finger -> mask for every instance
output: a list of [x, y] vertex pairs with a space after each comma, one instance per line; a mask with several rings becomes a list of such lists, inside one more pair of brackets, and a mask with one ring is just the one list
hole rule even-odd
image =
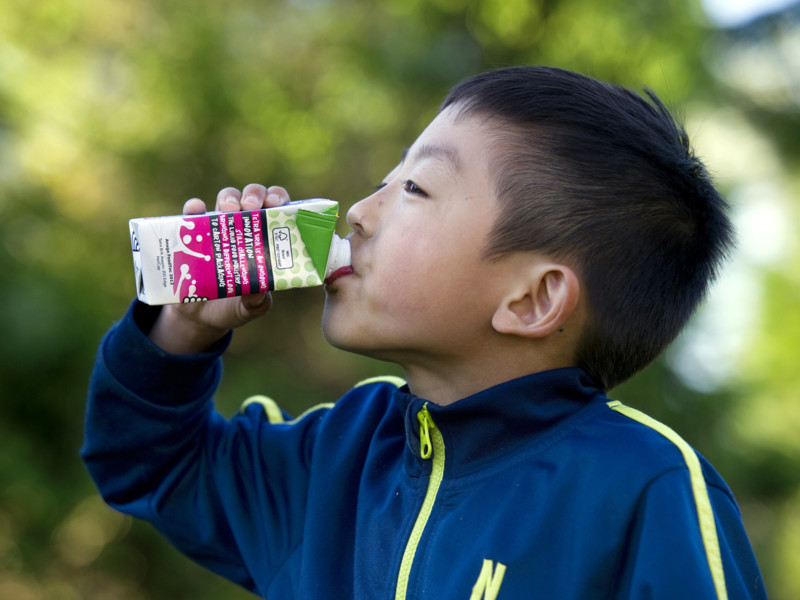
[[262, 208], [265, 204], [267, 193], [267, 188], [260, 184], [249, 184], [243, 187], [241, 205], [243, 210], [254, 210]]
[[197, 198], [192, 199], [188, 200], [184, 203], [182, 213], [185, 215], [191, 215], [202, 214], [206, 212], [206, 207], [205, 203], [201, 200]]
[[231, 187], [223, 188], [217, 195], [216, 204], [216, 210], [224, 212], [228, 212], [241, 210], [241, 206], [240, 203], [242, 195], [238, 189]]
[[242, 297], [242, 304], [251, 319], [262, 315], [270, 309], [272, 305], [272, 295], [268, 292], [243, 296]]
[[271, 186], [266, 190], [267, 194], [266, 203], [266, 207], [272, 207], [284, 205], [290, 201], [289, 195], [286, 189], [280, 186]]

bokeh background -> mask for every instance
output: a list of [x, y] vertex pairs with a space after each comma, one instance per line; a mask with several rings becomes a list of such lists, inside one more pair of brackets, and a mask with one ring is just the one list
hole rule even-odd
[[[715, 464], [736, 493], [772, 599], [800, 599], [800, 249], [797, 244], [800, 131], [800, 11], [791, 1], [673, 0], [227, 0], [0, 0], [0, 600], [243, 599], [253, 597], [182, 558], [147, 526], [113, 512], [101, 503], [78, 457], [87, 382], [100, 336], [124, 312], [134, 293], [127, 225], [128, 218], [176, 213], [189, 196], [213, 200], [219, 188], [253, 182], [285, 184], [295, 198], [322, 196], [338, 199], [345, 208], [371, 191], [430, 119], [448, 87], [464, 77], [489, 68], [521, 63], [561, 66], [639, 89], [649, 85], [677, 110], [731, 205], [740, 233], [739, 249], [705, 307], [664, 358], [612, 394], [670, 424]], [[249, 394], [267, 392], [293, 411], [334, 398], [360, 378], [397, 369], [330, 349], [319, 335], [322, 289], [281, 292], [271, 317], [235, 335], [217, 405], [229, 416]]]

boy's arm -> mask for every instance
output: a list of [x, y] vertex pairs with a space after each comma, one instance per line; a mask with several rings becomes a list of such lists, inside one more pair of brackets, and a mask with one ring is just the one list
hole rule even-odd
[[[301, 523], [307, 479], [306, 452], [313, 422], [272, 433], [252, 410], [227, 421], [214, 411], [211, 399], [221, 375], [221, 356], [228, 344], [230, 329], [261, 314], [248, 308], [247, 301], [235, 298], [166, 310], [135, 302], [124, 318], [107, 333], [100, 347], [90, 386], [82, 455], [105, 500], [116, 509], [153, 522], [177, 547], [207, 567], [252, 590], [265, 582], [254, 582], [249, 562], [259, 563], [259, 576], [270, 577], [270, 565], [283, 564], [286, 548], [294, 547]], [[268, 482], [260, 477], [269, 471], [272, 475]], [[182, 349], [182, 355], [168, 351]], [[287, 499], [282, 505], [275, 499]]]
[[[103, 498], [115, 509], [152, 522], [161, 530], [160, 521], [168, 524], [174, 514], [180, 524], [186, 524], [180, 511], [193, 512], [189, 496], [181, 490], [189, 480], [185, 474], [203, 461], [201, 446], [205, 433], [211, 395], [220, 377], [219, 357], [227, 345], [227, 340], [222, 340], [207, 353], [193, 356], [170, 356], [148, 341], [144, 332], [151, 326], [159, 310], [135, 301], [123, 319], [108, 332], [101, 343], [89, 388], [82, 457]], [[207, 529], [206, 537], [217, 539], [217, 553], [219, 564], [228, 563], [217, 570], [228, 578], [250, 587], [243, 563], [224, 524], [194, 514], [188, 517]], [[177, 546], [184, 550], [184, 544], [174, 539]], [[204, 468], [197, 474], [209, 472]]]
[[738, 508], [724, 483], [706, 485], [716, 532], [716, 539], [703, 534], [698, 523], [698, 508], [694, 500], [695, 496], [686, 472], [679, 469], [664, 474], [651, 483], [640, 500], [621, 570], [616, 599], [623, 600], [645, 597], [656, 599], [690, 598], [700, 600], [744, 599], [767, 600], [762, 578], [743, 525]]

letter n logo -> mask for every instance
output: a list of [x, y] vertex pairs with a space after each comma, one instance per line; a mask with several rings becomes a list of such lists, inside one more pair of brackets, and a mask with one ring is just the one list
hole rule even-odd
[[479, 575], [478, 579], [473, 588], [470, 600], [495, 600], [499, 592], [506, 569], [506, 566], [501, 563], [497, 563], [495, 568], [495, 562], [484, 558], [481, 571]]

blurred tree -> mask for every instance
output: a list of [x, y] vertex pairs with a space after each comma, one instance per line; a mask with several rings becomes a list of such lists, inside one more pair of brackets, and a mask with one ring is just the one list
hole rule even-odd
[[[716, 33], [706, 25], [698, 6], [684, 0], [610, 1], [574, 0], [339, 0], [124, 2], [117, 0], [0, 0], [0, 253], [2, 332], [0, 379], [0, 598], [228, 599], [251, 596], [181, 558], [147, 527], [103, 507], [77, 458], [86, 385], [98, 340], [134, 295], [126, 228], [127, 218], [177, 212], [185, 198], [198, 195], [212, 202], [218, 188], [255, 181], [284, 184], [295, 197], [326, 196], [341, 200], [344, 210], [379, 182], [433, 115], [451, 84], [480, 70], [519, 63], [546, 63], [636, 87], [647, 84], [668, 101], [701, 113], [726, 104], [761, 129], [783, 158], [782, 173], [798, 161], [797, 96], [781, 103], [759, 102], [759, 92], [732, 86], [723, 66], [741, 42], [736, 32]], [[800, 529], [796, 391], [798, 253], [795, 247], [765, 273], [762, 318], [733, 380], [699, 392], [667, 357], [615, 392], [673, 426], [718, 466], [739, 496], [774, 598], [797, 598], [800, 582], [791, 535]], [[271, 318], [238, 333], [226, 361], [226, 376], [218, 397], [219, 410], [230, 415], [246, 395], [267, 390], [294, 411], [338, 395], [360, 378], [397, 369], [329, 349], [318, 334], [321, 290], [281, 292]], [[776, 25], [759, 39], [769, 46]]]

